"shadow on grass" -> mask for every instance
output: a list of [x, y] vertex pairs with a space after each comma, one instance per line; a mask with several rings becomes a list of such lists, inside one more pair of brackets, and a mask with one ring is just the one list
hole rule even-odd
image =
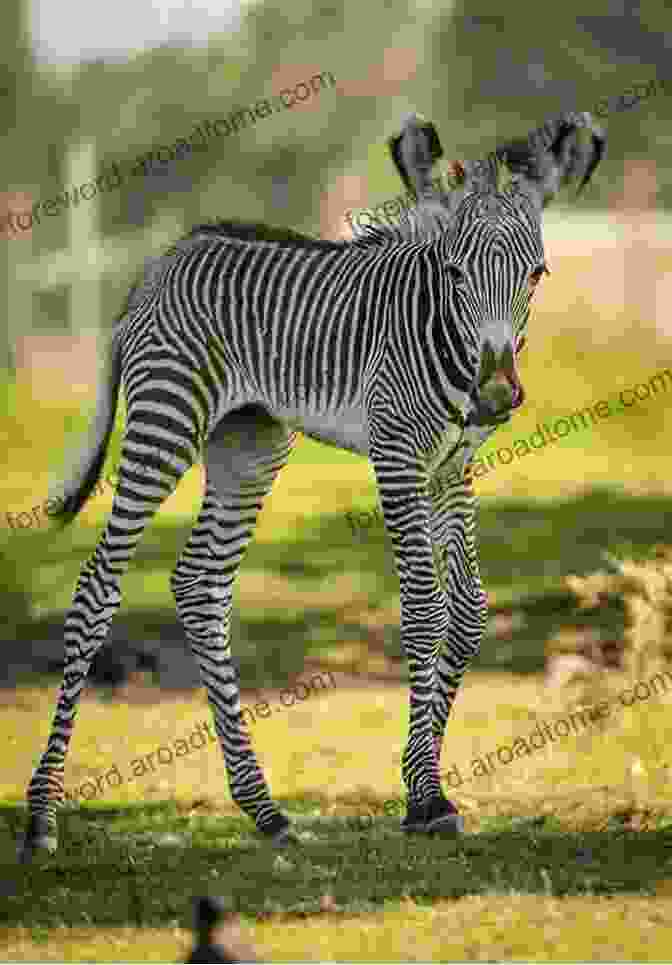
[[164, 925], [177, 918], [184, 927], [190, 927], [192, 895], [213, 891], [230, 897], [239, 911], [252, 916], [266, 912], [317, 913], [321, 896], [328, 892], [342, 911], [379, 910], [384, 902], [395, 902], [409, 896], [419, 903], [478, 894], [596, 895], [649, 894], [668, 876], [672, 850], [672, 829], [663, 818], [652, 828], [632, 833], [613, 816], [605, 829], [571, 833], [552, 817], [484, 819], [480, 832], [456, 840], [402, 835], [397, 818], [379, 818], [365, 831], [355, 831], [347, 818], [315, 818], [315, 801], [305, 799], [281, 802], [293, 814], [302, 844], [279, 852], [256, 834], [250, 821], [199, 812], [196, 805], [158, 804], [133, 807], [95, 807], [64, 813], [61, 818], [61, 846], [58, 854], [38, 865], [18, 866], [14, 858], [14, 836], [23, 828], [24, 809], [4, 804], [0, 809], [5, 826], [1, 839], [3, 923], [51, 927], [58, 925]]
[[[541, 503], [484, 501], [479, 516], [479, 540], [483, 581], [491, 600], [491, 613], [519, 613], [523, 619], [504, 638], [487, 638], [473, 667], [520, 673], [537, 672], [544, 666], [544, 642], [563, 626], [581, 627], [598, 622], [616, 634], [622, 631], [623, 615], [617, 608], [595, 615], [577, 611], [563, 580], [568, 573], [589, 573], [603, 566], [603, 553], [645, 555], [656, 542], [672, 542], [672, 519], [667, 498], [648, 496], [633, 496], [610, 490], [592, 490], [569, 500]], [[292, 674], [299, 672], [306, 657], [315, 658], [342, 645], [344, 639], [359, 639], [364, 647], [375, 648], [370, 622], [365, 626], [349, 617], [348, 610], [362, 611], [361, 587], [366, 587], [365, 607], [377, 622], [376, 647], [396, 662], [402, 657], [398, 627], [390, 615], [390, 602], [398, 598], [398, 584], [391, 547], [380, 519], [366, 529], [353, 529], [346, 516], [320, 516], [298, 521], [292, 542], [252, 543], [243, 565], [243, 573], [254, 571], [288, 583], [294, 595], [293, 613], [259, 593], [253, 609], [248, 606], [234, 616], [233, 650], [243, 686], [283, 685]], [[81, 566], [95, 545], [96, 531], [76, 524], [68, 534], [53, 537], [29, 530], [13, 534], [3, 550], [16, 566], [15, 591], [27, 588], [47, 616], [17, 628], [6, 648], [17, 644], [26, 660], [34, 641], [53, 641], [57, 668], [62, 657], [63, 613]], [[155, 637], [165, 646], [186, 647], [169, 591], [169, 574], [187, 539], [190, 526], [159, 521], [149, 529], [124, 583], [122, 608], [114, 621], [111, 640], [129, 643]], [[340, 606], [320, 604], [319, 595], [334, 577], [351, 576], [351, 599], [345, 590]], [[147, 589], [155, 576], [154, 605], [147, 608]]]

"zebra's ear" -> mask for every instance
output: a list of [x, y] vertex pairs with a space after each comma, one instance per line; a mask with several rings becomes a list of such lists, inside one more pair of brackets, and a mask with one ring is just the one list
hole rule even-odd
[[394, 163], [405, 187], [419, 199], [436, 197], [437, 189], [431, 175], [433, 164], [442, 157], [444, 153], [434, 124], [425, 120], [420, 114], [410, 114], [405, 119], [402, 125], [401, 133], [388, 139], [388, 146]]
[[548, 121], [525, 138], [514, 140], [497, 148], [494, 154], [498, 160], [506, 165], [518, 187], [530, 196], [539, 210], [543, 209], [558, 193], [561, 187], [576, 177], [581, 178], [577, 194], [585, 187], [605, 153], [606, 137], [603, 130], [588, 112], [569, 112]]

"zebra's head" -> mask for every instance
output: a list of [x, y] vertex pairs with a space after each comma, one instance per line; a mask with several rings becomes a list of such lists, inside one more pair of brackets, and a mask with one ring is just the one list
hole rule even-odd
[[[478, 343], [477, 373], [471, 395], [473, 408], [468, 421], [475, 426], [492, 426], [508, 420], [511, 412], [522, 404], [525, 395], [517, 370], [517, 358], [526, 341], [531, 299], [543, 276], [549, 272], [544, 255], [541, 226], [543, 209], [567, 181], [581, 173], [581, 188], [587, 183], [604, 152], [604, 136], [588, 114], [567, 114], [532, 132], [526, 139], [505, 144], [481, 161], [450, 164], [447, 189], [432, 173], [433, 165], [444, 155], [435, 127], [414, 114], [406, 119], [401, 134], [388, 140], [392, 156], [404, 183], [417, 196], [418, 204], [406, 213], [399, 227], [402, 234], [416, 241], [441, 238], [451, 284], [447, 294], [450, 316], [467, 327]], [[584, 144], [581, 137], [587, 128], [591, 144]]]
[[539, 219], [533, 204], [526, 194], [512, 187], [501, 192], [480, 189], [466, 193], [454, 213], [453, 220], [442, 245], [451, 283], [448, 295], [450, 316], [472, 333], [478, 345], [478, 368], [471, 395], [473, 410], [469, 420], [476, 425], [491, 425], [507, 421], [512, 411], [522, 405], [525, 397], [517, 366], [517, 358], [525, 343], [531, 300], [540, 281], [547, 271]]

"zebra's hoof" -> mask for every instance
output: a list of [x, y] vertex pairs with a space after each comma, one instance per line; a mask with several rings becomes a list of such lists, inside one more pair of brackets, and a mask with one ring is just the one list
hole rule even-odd
[[464, 832], [464, 820], [452, 802], [441, 796], [436, 796], [421, 804], [408, 804], [407, 813], [401, 824], [402, 830], [407, 833], [439, 834], [449, 836], [455, 836]]
[[56, 852], [58, 845], [58, 836], [56, 827], [43, 817], [30, 817], [25, 834], [19, 841], [17, 849], [17, 856], [20, 863], [29, 863], [37, 859], [50, 856]]
[[276, 834], [271, 836], [271, 843], [278, 848], [283, 848], [291, 846], [296, 846], [300, 844], [300, 840], [294, 832], [289, 828], [285, 830], [277, 832]]
[[272, 818], [271, 822], [265, 826], [262, 833], [266, 836], [275, 847], [284, 847], [301, 843], [298, 838], [293, 832], [289, 821], [284, 815], [278, 814]]

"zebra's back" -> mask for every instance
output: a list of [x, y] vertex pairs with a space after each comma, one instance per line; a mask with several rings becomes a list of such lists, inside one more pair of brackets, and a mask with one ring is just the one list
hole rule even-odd
[[364, 454], [368, 452], [365, 400], [366, 386], [382, 349], [385, 333], [374, 308], [389, 267], [379, 250], [332, 243], [222, 237], [213, 230], [184, 240], [171, 252], [171, 263], [163, 270], [153, 265], [154, 289], [140, 287], [121, 330], [122, 355], [133, 361], [123, 369], [128, 393], [138, 383], [137, 372], [155, 368], [159, 354], [174, 360], [178, 369], [190, 364], [198, 378], [206, 378], [218, 391], [203, 404], [206, 435], [232, 405], [260, 404], [274, 417], [318, 440]]

